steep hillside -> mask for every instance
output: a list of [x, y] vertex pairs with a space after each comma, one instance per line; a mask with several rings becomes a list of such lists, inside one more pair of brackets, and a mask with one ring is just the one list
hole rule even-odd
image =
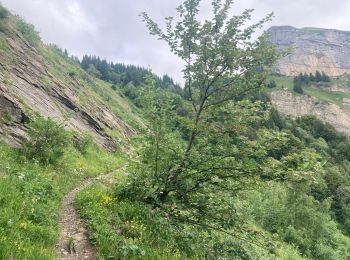
[[293, 90], [293, 77], [281, 76], [276, 75], [271, 78], [276, 83], [277, 87], [269, 90], [272, 104], [283, 114], [292, 116], [294, 118], [300, 117], [304, 115], [314, 115], [323, 121], [331, 124], [338, 130], [345, 133], [350, 134], [350, 90], [347, 76], [332, 78], [331, 82], [317, 83], [310, 84], [309, 86], [303, 86], [304, 94], [295, 93]]
[[[261, 259], [308, 259], [350, 260], [350, 138], [312, 116], [295, 119], [283, 116], [270, 106], [267, 98], [261, 93], [268, 71], [259, 68], [271, 66], [275, 55], [271, 47], [259, 42], [251, 43], [252, 36], [261, 23], [251, 27], [249, 11], [230, 19], [230, 2], [213, 0], [213, 22], [219, 29], [213, 31], [208, 21], [202, 22], [198, 13], [200, 1], [188, 0], [178, 10], [179, 22], [173, 28], [166, 19], [168, 36], [162, 34], [148, 14], [142, 14], [152, 33], [167, 41], [175, 54], [181, 54], [183, 61], [188, 61], [188, 45], [189, 39], [198, 44], [196, 62], [185, 66], [186, 91], [179, 89], [166, 77], [158, 80], [147, 70], [110, 63], [104, 60], [85, 58], [86, 66], [56, 47], [44, 45], [33, 28], [0, 6], [0, 113], [0, 259]], [[330, 80], [327, 76], [314, 77], [302, 75], [303, 81], [278, 75], [271, 77], [275, 84], [269, 84], [273, 102], [297, 116], [314, 111], [322, 113], [333, 108], [327, 119], [350, 121], [339, 117], [340, 110], [345, 110], [350, 99], [346, 77]], [[132, 152], [117, 148], [134, 133], [136, 138], [124, 143]], [[3, 138], [14, 147], [26, 139], [20, 149], [4, 144]], [[88, 136], [77, 134], [87, 131], [99, 145]], [[301, 83], [299, 93], [292, 84]], [[178, 35], [178, 41], [172, 42], [172, 35]], [[234, 73], [240, 67], [245, 73]]]
[[120, 141], [135, 133], [134, 127], [138, 125], [139, 119], [132, 112], [133, 108], [115, 91], [111, 88], [111, 84], [98, 80], [84, 72], [76, 61], [63, 53], [57, 47], [44, 45], [32, 27], [19, 18], [9, 14], [1, 19], [0, 38], [0, 112], [1, 116], [0, 127], [0, 133], [7, 142], [13, 145], [19, 145], [25, 137], [25, 124], [29, 118], [36, 114], [45, 117], [49, 117], [65, 125], [67, 129], [91, 134], [97, 143], [108, 150], [114, 150]]
[[280, 91], [276, 91], [271, 94], [271, 99], [273, 104], [278, 110], [284, 114], [290, 115], [294, 117], [294, 118], [309, 114], [317, 116], [320, 119], [331, 124], [335, 127], [340, 131], [350, 134], [350, 107], [346, 107], [346, 109], [343, 109], [335, 104], [330, 103], [323, 101], [321, 101], [315, 97], [306, 95], [296, 95], [291, 92], [282, 90]]
[[294, 76], [300, 73], [315, 73], [316, 70], [322, 71], [331, 76], [337, 76], [350, 72], [350, 59], [348, 58], [350, 55], [350, 32], [329, 29], [307, 28], [298, 29], [290, 26], [277, 26], [269, 29], [270, 37], [269, 41], [281, 50], [287, 50], [292, 47], [291, 54], [279, 60], [275, 69], [276, 72], [283, 75], [290, 75]]

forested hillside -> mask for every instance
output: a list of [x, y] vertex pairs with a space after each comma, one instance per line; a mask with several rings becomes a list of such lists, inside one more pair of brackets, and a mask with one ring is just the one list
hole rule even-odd
[[[139, 66], [131, 65], [125, 65], [125, 64], [109, 62], [105, 60], [102, 60], [98, 57], [85, 55], [82, 59], [81, 63], [81, 67], [86, 71], [94, 76], [99, 78], [105, 81], [111, 82], [112, 84], [125, 86], [129, 84], [135, 86], [139, 86], [145, 83], [145, 79], [146, 75], [150, 73], [149, 69], [146, 69]], [[156, 83], [157, 87], [171, 89], [174, 91], [181, 92], [181, 87], [177, 84], [174, 83], [173, 79], [166, 75], [159, 77], [152, 73], [152, 75]]]
[[[288, 87], [293, 92], [293, 78], [271, 75], [271, 68], [281, 54], [266, 42], [266, 36], [253, 37], [273, 16], [268, 16], [255, 24], [251, 23], [252, 9], [231, 18], [232, 1], [212, 0], [212, 20], [200, 21], [200, 0], [186, 0], [178, 9], [178, 19], [167, 18], [164, 29], [143, 12], [142, 18], [150, 33], [168, 44], [172, 52], [185, 62], [184, 73], [185, 85], [181, 89], [169, 76], [157, 77], [149, 69], [109, 62], [94, 56], [85, 56], [81, 62], [56, 47], [45, 46], [37, 37], [33, 46], [16, 24], [23, 23], [33, 33], [33, 28], [1, 7], [0, 58], [16, 55], [14, 59], [0, 60], [0, 130], [20, 126], [25, 134], [12, 146], [0, 141], [0, 259], [154, 259], [346, 259], [350, 258], [350, 142], [348, 136], [314, 116], [308, 115], [291, 118], [279, 113], [272, 105], [268, 94], [272, 90]], [[53, 101], [52, 106], [62, 107], [58, 97], [70, 90], [65, 96], [76, 105], [65, 109], [65, 120], [36, 110], [26, 103], [28, 93], [13, 91], [33, 84], [15, 82], [24, 75], [30, 75], [31, 82]], [[82, 131], [65, 123], [70, 120], [80, 120], [85, 113], [92, 114], [89, 122], [99, 122], [97, 131]], [[72, 233], [62, 232], [62, 217], [66, 221], [75, 218], [84, 223], [81, 231], [71, 223]], [[35, 60], [48, 71], [47, 75], [32, 72], [32, 65], [21, 65], [21, 58], [27, 61]], [[294, 83], [307, 93], [311, 87], [304, 83], [312, 77], [308, 74], [296, 77]], [[118, 144], [112, 150], [98, 142], [97, 134]], [[69, 205], [80, 214], [65, 215], [67, 194], [74, 204]], [[331, 79], [320, 72], [312, 80], [317, 83], [328, 84]], [[8, 93], [15, 93], [10, 100], [18, 101], [14, 109], [8, 109]], [[111, 124], [104, 124], [100, 116], [112, 112]], [[18, 120], [13, 112], [23, 111], [27, 120]], [[124, 135], [120, 128], [114, 126], [114, 121], [131, 131]], [[27, 46], [24, 54], [15, 46]], [[2, 139], [7, 140], [8, 132], [2, 131]], [[89, 248], [80, 247], [82, 243], [89, 243]], [[77, 232], [85, 233], [80, 237], [75, 236]], [[20, 68], [23, 73], [12, 73]], [[85, 99], [81, 93], [90, 94]], [[3, 75], [11, 75], [8, 81]], [[289, 86], [282, 86], [283, 82], [288, 82]]]

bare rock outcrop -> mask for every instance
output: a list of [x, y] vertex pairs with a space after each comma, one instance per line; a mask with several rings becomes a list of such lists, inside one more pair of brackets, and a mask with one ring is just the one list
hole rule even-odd
[[[88, 84], [97, 84], [93, 82], [88, 83], [80, 77], [69, 76], [64, 67], [68, 62], [63, 63], [55, 57], [51, 57], [50, 49], [42, 44], [36, 49], [30, 46], [14, 28], [9, 28], [8, 32], [0, 34], [0, 39], [4, 47], [0, 52], [0, 134], [5, 141], [13, 145], [20, 145], [25, 137], [25, 124], [33, 114], [49, 117], [65, 125], [68, 129], [80, 132], [89, 132], [97, 143], [108, 150], [114, 150], [118, 143], [118, 139], [124, 139], [135, 133], [135, 130], [109, 109]], [[71, 64], [73, 68], [84, 74], [77, 65]], [[111, 137], [111, 132], [118, 133]]]
[[328, 76], [338, 76], [346, 73], [350, 73], [350, 32], [330, 29], [308, 28], [299, 29], [289, 26], [278, 26], [269, 28], [269, 42], [277, 47], [277, 49], [285, 51], [292, 47], [291, 54], [280, 59], [275, 67], [275, 72], [283, 75], [294, 76], [304, 72], [311, 73], [315, 73], [317, 70], [325, 72]]
[[[340, 131], [345, 133], [350, 134], [350, 109], [343, 109], [338, 106], [334, 104], [330, 104], [319, 100], [319, 99], [305, 95], [295, 95], [288, 91], [284, 91], [276, 91], [271, 93], [271, 101], [274, 106], [282, 113], [294, 117], [294, 118], [309, 114], [317, 117], [322, 120], [331, 124]], [[346, 99], [344, 103], [346, 106]]]

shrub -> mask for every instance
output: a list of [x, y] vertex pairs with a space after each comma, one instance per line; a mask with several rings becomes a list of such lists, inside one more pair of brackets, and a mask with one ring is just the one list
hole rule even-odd
[[276, 82], [273, 80], [272, 80], [268, 83], [267, 87], [271, 89], [274, 88], [278, 87], [277, 86]]
[[8, 10], [6, 9], [0, 4], [0, 20], [6, 20], [4, 19], [8, 18], [9, 14]]
[[83, 134], [81, 137], [77, 137], [74, 141], [73, 143], [75, 148], [82, 154], [86, 154], [88, 149], [93, 143], [92, 137], [91, 136], [87, 134]]
[[23, 36], [27, 41], [30, 45], [35, 47], [40, 41], [40, 37], [38, 33], [35, 29], [33, 25], [31, 24], [26, 23], [23, 18], [19, 17], [16, 25], [17, 29], [21, 32]]
[[29, 124], [29, 129], [28, 133], [29, 139], [23, 146], [24, 155], [29, 159], [36, 160], [43, 164], [54, 164], [64, 155], [64, 150], [69, 143], [70, 138], [68, 134], [64, 129], [63, 126], [56, 123], [51, 119], [38, 118]]
[[129, 99], [134, 100], [138, 97], [138, 93], [137, 89], [132, 83], [128, 83], [125, 87], [124, 85], [123, 91], [122, 89], [124, 95], [129, 98]]
[[73, 78], [76, 76], [77, 76], [78, 73], [74, 70], [72, 70], [68, 72], [68, 75]]
[[302, 86], [302, 83], [298, 81], [296, 82], [294, 82], [293, 91], [297, 93], [302, 94], [304, 93]]
[[0, 125], [3, 124], [11, 124], [13, 120], [12, 116], [8, 111], [4, 111], [0, 116]]

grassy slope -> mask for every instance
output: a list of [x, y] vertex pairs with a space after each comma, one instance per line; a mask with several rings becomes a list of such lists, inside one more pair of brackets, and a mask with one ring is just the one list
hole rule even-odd
[[[338, 92], [327, 91], [327, 90], [314, 87], [310, 86], [311, 87], [303, 87], [303, 89], [306, 95], [312, 96], [317, 98], [322, 101], [329, 103], [334, 104], [342, 108], [343, 106], [343, 99], [346, 98], [350, 99], [350, 93]], [[272, 91], [284, 89], [283, 90], [293, 91], [293, 77], [283, 76], [272, 76], [271, 79], [275, 81], [277, 85], [276, 89], [269, 90], [270, 92]], [[347, 81], [344, 77], [340, 77], [336, 79], [332, 79], [331, 83], [336, 84], [345, 85]], [[294, 92], [295, 95], [300, 95], [298, 94]]]
[[0, 220], [0, 259], [8, 259], [11, 254], [17, 259], [55, 259], [55, 254], [54, 249], [59, 233], [58, 226], [60, 207], [60, 201], [63, 195], [74, 187], [78, 182], [87, 177], [94, 176], [103, 173], [112, 171], [118, 167], [124, 159], [118, 154], [110, 154], [101, 150], [96, 146], [91, 146], [84, 156], [71, 147], [67, 149], [63, 159], [58, 166], [43, 166], [37, 163], [22, 158], [19, 152], [0, 143], [0, 205], [1, 209]]
[[[92, 238], [98, 249], [102, 260], [110, 257], [116, 259], [202, 259], [206, 258], [215, 259], [216, 251], [209, 255], [205, 248], [214, 247], [215, 241], [229, 241], [226, 236], [213, 232], [210, 240], [206, 231], [199, 231], [192, 227], [187, 226], [178, 230], [168, 222], [157, 212], [143, 204], [132, 203], [127, 201], [119, 201], [114, 197], [115, 188], [106, 187], [100, 184], [96, 184], [81, 192], [76, 199], [76, 204], [83, 218], [87, 220], [92, 233]], [[282, 206], [289, 205], [284, 201], [280, 201], [273, 206], [269, 204], [271, 200], [266, 200], [264, 192], [271, 193], [268, 197], [277, 198], [287, 189], [280, 187], [280, 192], [275, 192], [273, 188], [264, 187], [260, 192], [244, 194], [241, 199], [236, 202], [242, 206], [237, 209], [241, 215], [251, 219], [250, 226], [262, 234], [266, 242], [271, 241], [277, 242], [278, 246], [274, 254], [265, 249], [249, 244], [245, 244], [239, 239], [235, 241], [235, 247], [241, 246], [251, 252], [250, 259], [276, 259], [276, 255], [280, 259], [305, 259], [292, 244], [287, 245], [283, 240], [262, 227], [262, 223], [259, 223], [259, 216], [255, 216], [258, 208], [263, 208], [272, 220], [278, 219], [277, 214]], [[314, 96], [326, 102], [340, 104], [343, 98], [350, 96], [344, 93], [332, 92], [309, 87], [304, 89], [307, 95]], [[293, 86], [293, 77], [272, 77], [278, 85], [278, 89], [285, 88], [292, 92]], [[344, 248], [337, 249], [338, 256], [343, 255], [350, 240], [337, 230], [334, 230], [335, 237], [344, 244]], [[328, 226], [336, 227], [335, 223], [330, 220], [327, 214], [321, 214]], [[258, 205], [265, 200], [267, 205]], [[228, 244], [228, 248], [221, 250], [228, 250], [233, 246]], [[267, 225], [273, 229], [273, 225]], [[304, 212], [305, 208], [299, 211]]]
[[[68, 80], [73, 80], [77, 81], [87, 89], [96, 102], [103, 104], [109, 108], [125, 122], [137, 129], [142, 123], [142, 119], [138, 116], [138, 112], [137, 108], [117, 91], [113, 90], [110, 84], [89, 75], [83, 70], [80, 67], [76, 62], [66, 56], [56, 48], [48, 47], [42, 45], [39, 49], [40, 53], [50, 65], [49, 70], [55, 77], [63, 81]], [[82, 92], [80, 96], [80, 104], [84, 105], [88, 101]], [[68, 74], [71, 79], [66, 79]]]
[[[139, 204], [126, 201], [116, 201], [113, 197], [113, 190], [100, 184], [96, 184], [81, 192], [76, 199], [76, 205], [81, 213], [82, 217], [86, 219], [92, 232], [92, 238], [96, 245], [101, 259], [215, 259], [224, 251], [228, 252], [233, 248], [237, 249], [241, 247], [250, 252], [246, 259], [275, 259], [276, 254], [280, 259], [291, 260], [299, 260], [304, 259], [294, 247], [276, 239], [273, 235], [257, 225], [255, 221], [251, 220], [250, 227], [260, 234], [264, 239], [264, 243], [268, 243], [268, 241], [274, 241], [278, 243], [274, 256], [267, 248], [259, 246], [260, 241], [256, 241], [258, 244], [246, 243], [241, 239], [236, 239], [232, 245], [232, 237], [226, 235], [215, 231], [208, 232], [203, 230], [199, 231], [196, 227], [190, 225], [178, 226], [174, 225], [158, 212], [146, 205], [141, 203]], [[241, 213], [248, 217], [252, 217], [252, 214], [247, 214], [247, 209], [252, 202], [248, 200]], [[237, 236], [245, 237], [245, 234], [238, 231]], [[215, 247], [217, 251], [211, 251], [206, 249]], [[221, 247], [224, 243], [228, 243], [226, 248]]]
[[[59, 234], [58, 223], [61, 197], [85, 178], [112, 171], [125, 160], [121, 151], [114, 154], [108, 153], [94, 145], [90, 146], [87, 153], [83, 155], [76, 150], [71, 145], [66, 149], [64, 157], [57, 166], [44, 166], [32, 161], [27, 160], [21, 156], [20, 152], [7, 146], [0, 139], [0, 259], [8, 259], [11, 255], [16, 259], [55, 259], [55, 247]], [[59, 81], [66, 82], [75, 81], [88, 90], [95, 101], [110, 108], [116, 115], [133, 127], [138, 128], [142, 123], [134, 106], [130, 103], [117, 92], [112, 89], [110, 84], [96, 79], [86, 74], [73, 59], [69, 58], [57, 49], [45, 45], [39, 41], [35, 47], [37, 51], [47, 63], [49, 72]], [[15, 32], [18, 20], [15, 16], [10, 15], [6, 22], [0, 20], [0, 51], [7, 51], [8, 47], [5, 40], [6, 34]], [[82, 94], [79, 101], [83, 106], [87, 98]], [[0, 118], [0, 123], [5, 123], [6, 119]], [[28, 37], [33, 36], [33, 31], [29, 31]], [[121, 138], [118, 138], [121, 142], [127, 142]], [[5, 62], [17, 62], [14, 60], [9, 60]], [[43, 77], [41, 81], [46, 82]], [[48, 83], [48, 92], [50, 88]]]
[[[0, 191], [7, 191], [0, 193], [0, 206], [2, 210], [0, 217], [0, 258], [5, 259], [12, 255], [17, 259], [55, 259], [54, 247], [58, 237], [58, 231], [59, 207], [62, 196], [84, 178], [115, 169], [124, 160], [122, 156], [117, 154], [109, 154], [92, 146], [86, 155], [82, 155], [71, 147], [66, 152], [62, 165], [45, 167], [20, 157], [16, 151], [0, 143]], [[187, 245], [182, 248], [179, 241], [193, 246], [193, 257], [204, 258], [200, 253], [205, 251], [206, 244], [201, 243], [201, 239], [208, 234], [190, 233], [194, 230], [188, 227], [188, 238], [176, 237], [182, 234], [172, 227], [159, 215], [143, 205], [114, 202], [111, 194], [112, 190], [99, 184], [91, 187], [79, 194], [76, 203], [84, 217], [88, 220], [93, 233], [93, 237], [103, 257], [140, 258], [145, 254], [153, 259], [180, 259], [192, 253], [182, 251]], [[39, 51], [51, 65], [50, 72], [61, 80], [65, 80], [67, 74], [87, 87], [96, 101], [102, 102], [111, 109], [125, 121], [135, 127], [139, 127], [143, 123], [137, 115], [137, 109], [131, 105], [116, 92], [112, 90], [110, 84], [92, 78], [84, 72], [71, 60], [63, 56], [59, 51], [41, 45]], [[282, 243], [281, 248], [280, 259], [302, 259], [294, 248]], [[292, 90], [292, 78], [276, 78], [277, 84]], [[256, 258], [272, 259], [271, 255], [265, 250], [259, 250], [253, 247], [252, 252], [256, 251]], [[318, 95], [329, 102], [339, 100], [328, 93], [321, 93], [317, 90], [313, 95]], [[265, 231], [265, 235], [269, 240], [271, 235]], [[81, 104], [87, 101], [81, 96]], [[218, 240], [226, 238], [218, 236]]]

